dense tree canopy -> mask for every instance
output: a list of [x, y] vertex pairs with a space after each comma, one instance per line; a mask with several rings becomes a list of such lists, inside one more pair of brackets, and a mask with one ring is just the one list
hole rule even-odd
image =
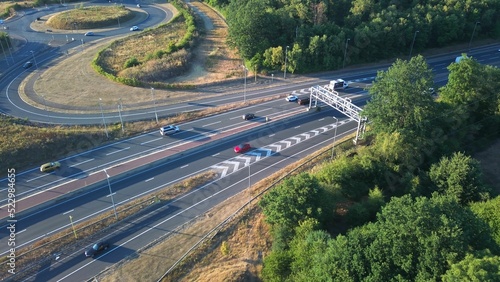
[[[282, 1], [254, 0], [230, 1], [226, 0], [207, 0], [212, 4], [221, 8], [227, 16], [230, 40], [247, 60], [258, 54], [264, 59], [263, 53], [269, 49], [288, 46], [301, 52], [293, 51], [286, 71], [293, 72], [306, 72], [328, 70], [341, 67], [344, 62], [344, 54], [347, 50], [346, 63], [373, 61], [402, 54], [407, 55], [414, 39], [414, 55], [424, 48], [444, 46], [454, 42], [468, 42], [474, 30], [475, 37], [498, 37], [500, 32], [499, 23], [500, 2], [493, 0], [470, 1], [464, 0], [450, 0], [445, 2], [428, 0], [395, 2], [391, 1], [358, 0]], [[272, 70], [283, 69], [284, 63], [279, 66], [267, 65]]]
[[301, 226], [290, 246], [289, 254], [292, 260], [288, 271], [281, 271], [289, 274], [292, 281], [437, 281], [449, 270], [451, 264], [461, 262], [470, 250], [480, 250], [496, 247], [488, 232], [488, 226], [474, 216], [470, 210], [464, 208], [451, 197], [436, 196], [430, 199], [421, 197], [413, 200], [410, 196], [394, 198], [380, 211], [377, 222], [364, 225], [334, 239], [320, 230], [316, 230], [310, 224]]
[[444, 282], [467, 281], [479, 282], [488, 281], [500, 281], [500, 257], [492, 255], [488, 250], [480, 252], [477, 252], [477, 256], [473, 254], [469, 254], [461, 261], [452, 265], [450, 269], [443, 275], [442, 280]]

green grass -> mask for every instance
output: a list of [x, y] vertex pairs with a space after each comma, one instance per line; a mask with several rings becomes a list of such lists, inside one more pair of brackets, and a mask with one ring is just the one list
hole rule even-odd
[[118, 21], [122, 22], [126, 22], [134, 17], [134, 12], [122, 6], [116, 5], [118, 6], [98, 6], [82, 7], [63, 12], [50, 17], [46, 24], [52, 28], [70, 30], [74, 28], [83, 29], [91, 29], [117, 25]]

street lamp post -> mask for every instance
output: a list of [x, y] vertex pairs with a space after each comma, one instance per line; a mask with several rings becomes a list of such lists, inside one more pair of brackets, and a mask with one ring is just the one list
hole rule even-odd
[[478, 20], [475, 24], [472, 35], [471, 36], [471, 37], [468, 48], [468, 52], [470, 52], [472, 40], [473, 40], [473, 35], [474, 37], [475, 31], [476, 29], [478, 24], [480, 24], [480, 23]]
[[114, 199], [113, 194], [111, 189], [109, 177], [110, 177], [107, 172], [106, 169], [103, 169], [103, 170], [105, 173], [107, 178], [108, 186], [113, 207], [115, 216], [115, 219], [117, 219], [117, 215]]
[[120, 103], [118, 105], [118, 109], [120, 121], [121, 122], [122, 134], [124, 131], [124, 126], [122, 117], [121, 113], [122, 107], [122, 102], [120, 97], [119, 101], [120, 99]]
[[334, 139], [332, 147], [332, 158], [331, 156], [332, 160], [334, 156], [334, 148], [336, 140], [337, 131], [338, 123], [338, 118], [334, 117], [333, 117], [336, 121], [334, 133]]
[[244, 103], [246, 103], [246, 89], [247, 73], [248, 70], [244, 65], [242, 66], [244, 70]]
[[419, 33], [419, 30], [418, 30], [416, 31], [415, 31], [413, 39], [411, 46], [409, 57], [408, 61], [411, 60], [412, 52], [413, 48], [416, 38], [417, 33]]
[[154, 94], [154, 89], [155, 88], [151, 87], [152, 100], [153, 100], [154, 109], [156, 121], [157, 125], [159, 123], [158, 118], [156, 107], [156, 102]]
[[70, 222], [71, 224], [75, 239], [77, 239], [77, 238], [76, 229], [75, 231], [74, 225], [72, 220], [72, 216], [70, 214], [69, 216]]
[[30, 51], [31, 53], [36, 67], [37, 70], [38, 68], [37, 63], [34, 55], [34, 51], [33, 50]]
[[290, 46], [286, 46], [285, 56], [284, 69], [284, 79], [286, 79], [287, 62], [287, 54], [289, 47]]
[[108, 139], [109, 137], [107, 127], [104, 117], [102, 106], [101, 101], [102, 103], [102, 99], [100, 97], [99, 100], [99, 104], [101, 112], [103, 122], [105, 130], [105, 132]]
[[350, 39], [349, 37], [346, 41], [345, 48], [344, 57], [343, 64], [343, 68], [345, 67], [346, 55], [347, 53], [348, 43], [350, 40]]

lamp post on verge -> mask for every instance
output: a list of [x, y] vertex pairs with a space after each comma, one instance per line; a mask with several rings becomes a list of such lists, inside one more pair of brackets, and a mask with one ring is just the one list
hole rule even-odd
[[416, 38], [417, 33], [419, 33], [419, 30], [418, 30], [416, 31], [415, 31], [413, 39], [411, 46], [409, 57], [408, 61], [411, 60], [412, 52], [413, 48]]
[[111, 189], [109, 177], [110, 177], [107, 172], [106, 169], [103, 169], [103, 170], [105, 173], [107, 177], [108, 186], [113, 207], [115, 216], [115, 219], [117, 219], [117, 215], [114, 199], [113, 194]]
[[154, 109], [156, 121], [157, 125], [159, 123], [158, 118], [156, 107], [156, 102], [154, 94], [154, 89], [155, 88], [151, 87], [152, 100], [153, 100]]
[[338, 123], [338, 118], [334, 117], [332, 117], [336, 120], [334, 134], [334, 139], [332, 147], [332, 158], [331, 156], [332, 160], [334, 156], [334, 148], [336, 140], [337, 131]]
[[344, 69], [345, 65], [346, 57], [348, 45], [348, 43], [350, 40], [350, 39], [349, 37], [346, 41], [344, 54], [343, 67]]
[[105, 130], [105, 131], [107, 138], [109, 138], [108, 131], [107, 132], [107, 127], [104, 117], [102, 106], [101, 101], [102, 103], [102, 99], [100, 97], [99, 100], [99, 104], [101, 112], [103, 122]]
[[121, 113], [122, 107], [122, 103], [121, 98], [119, 99], [120, 103], [118, 105], [118, 109], [120, 121], [121, 122], [122, 134], [124, 131], [124, 126], [122, 117]]
[[472, 33], [468, 48], [468, 52], [470, 52], [472, 40], [473, 40], [473, 35], [474, 37], [475, 31], [476, 29], [478, 24], [480, 24], [480, 22], [478, 21], [476, 21], [473, 31], [473, 33]]
[[38, 68], [37, 63], [34, 55], [34, 51], [33, 50], [30, 51], [31, 53], [36, 67], [37, 70]]
[[72, 222], [72, 217], [70, 214], [69, 217], [72, 228], [75, 238], [76, 240], [77, 238], [77, 236], [76, 231], [74, 227], [73, 220]]
[[286, 46], [285, 56], [284, 69], [284, 79], [286, 79], [287, 62], [287, 54], [289, 47], [290, 46]]
[[243, 65], [242, 66], [244, 70], [244, 103], [246, 103], [246, 87], [247, 73], [248, 69]]

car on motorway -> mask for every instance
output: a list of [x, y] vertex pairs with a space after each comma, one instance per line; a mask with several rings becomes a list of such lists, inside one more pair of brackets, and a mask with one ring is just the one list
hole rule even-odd
[[240, 144], [234, 147], [234, 152], [237, 153], [243, 153], [251, 149], [251, 148], [250, 144], [246, 143], [241, 143], [243, 144]]
[[42, 165], [41, 164], [40, 171], [43, 172], [50, 172], [60, 168], [61, 166], [59, 162], [48, 162], [50, 163], [46, 163]]
[[139, 8], [141, 8], [141, 5], [139, 4], [135, 5]]
[[294, 102], [298, 100], [298, 97], [294, 95], [289, 95], [286, 97], [286, 101], [290, 102]]
[[305, 105], [310, 103], [310, 98], [308, 97], [304, 97], [306, 98], [299, 98], [297, 101], [298, 104], [301, 105]]
[[87, 32], [83, 35], [86, 36], [93, 36], [94, 34], [94, 33], [90, 31], [88, 32]]
[[109, 243], [104, 241], [101, 241], [96, 243], [87, 249], [84, 254], [85, 254], [86, 257], [93, 257], [106, 250], [109, 248]]
[[251, 113], [246, 113], [248, 114], [245, 114], [242, 116], [243, 120], [250, 120], [255, 118], [255, 114]]
[[160, 128], [160, 134], [166, 136], [164, 135], [168, 135], [176, 133], [180, 131], [180, 128], [177, 126], [169, 125]]
[[139, 27], [137, 26], [132, 26], [130, 29], [130, 31], [135, 31], [139, 30]]
[[23, 66], [24, 69], [28, 69], [28, 68], [32, 67], [33, 63], [31, 61], [27, 61]]

